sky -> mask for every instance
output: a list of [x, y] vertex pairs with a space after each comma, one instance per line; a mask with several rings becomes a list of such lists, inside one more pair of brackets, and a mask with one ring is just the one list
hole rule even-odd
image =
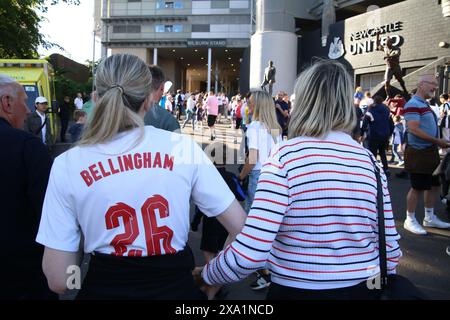
[[[45, 35], [48, 41], [58, 44], [64, 48], [66, 52], [62, 51], [55, 47], [49, 50], [40, 47], [38, 51], [40, 55], [45, 56], [55, 53], [59, 53], [80, 63], [86, 64], [86, 60], [92, 60], [93, 56], [93, 38], [94, 20], [93, 16], [94, 10], [94, 0], [80, 0], [80, 5], [78, 6], [61, 3], [53, 6], [49, 6], [48, 12], [42, 15], [48, 20], [40, 23], [40, 30], [41, 34]], [[96, 60], [100, 58], [101, 52], [101, 46], [99, 37], [97, 36], [95, 52]]]

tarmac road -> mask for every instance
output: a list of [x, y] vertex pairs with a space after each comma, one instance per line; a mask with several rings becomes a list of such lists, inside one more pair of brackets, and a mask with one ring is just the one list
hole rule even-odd
[[[395, 173], [400, 172], [400, 167], [391, 167], [391, 176], [389, 180], [389, 187], [397, 230], [401, 236], [400, 244], [403, 254], [397, 272], [402, 275], [407, 277], [415, 284], [431, 299], [450, 299], [450, 256], [446, 253], [446, 249], [450, 244], [450, 230], [427, 228], [428, 235], [424, 236], [415, 235], [403, 229], [403, 222], [406, 212], [406, 195], [410, 187], [409, 180], [395, 177]], [[267, 290], [255, 291], [251, 290], [249, 286], [254, 279], [253, 275], [241, 282], [225, 287], [224, 300], [260, 300], [265, 298]], [[228, 123], [216, 125], [217, 135], [216, 141], [225, 141], [229, 147], [235, 150], [239, 150], [240, 135], [237, 144], [233, 143], [234, 137], [229, 135], [233, 132]], [[198, 231], [189, 233], [189, 243], [194, 253], [197, 265], [204, 265], [203, 255], [199, 249], [201, 234], [201, 224]], [[205, 126], [203, 131], [197, 129], [193, 135], [191, 127], [187, 126], [183, 133], [192, 135], [194, 139], [204, 146], [209, 143], [209, 133]], [[436, 214], [444, 221], [448, 221], [442, 204], [438, 203], [435, 209]], [[423, 202], [420, 200], [416, 214], [419, 222], [423, 220], [424, 213]], [[69, 146], [60, 144], [54, 154], [59, 154]], [[65, 299], [73, 299], [76, 292], [72, 292], [60, 298]], [[237, 165], [230, 165], [227, 169], [233, 172], [237, 172]], [[191, 219], [193, 215], [193, 208], [191, 208]]]

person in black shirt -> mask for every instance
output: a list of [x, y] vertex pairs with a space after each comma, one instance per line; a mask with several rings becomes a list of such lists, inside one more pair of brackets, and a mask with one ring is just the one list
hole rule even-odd
[[41, 265], [44, 248], [35, 241], [39, 225], [42, 207], [52, 161], [43, 142], [31, 133], [22, 130], [26, 118], [30, 111], [26, 104], [27, 95], [21, 85], [6, 76], [0, 75], [0, 147], [2, 151], [0, 155], [0, 201], [2, 205], [0, 212], [0, 240], [2, 247], [0, 254], [0, 272], [2, 276], [0, 288], [0, 300], [7, 299], [34, 299], [57, 299], [56, 295], [50, 292]]
[[287, 94], [283, 92], [279, 92], [277, 96], [277, 100], [275, 102], [276, 114], [278, 122], [283, 131], [282, 136], [284, 137], [288, 135], [288, 130], [289, 110], [289, 106], [287, 102], [283, 99]]
[[63, 103], [59, 106], [58, 114], [60, 118], [61, 123], [60, 140], [61, 142], [65, 143], [66, 141], [66, 132], [68, 127], [68, 123], [70, 118], [70, 112], [71, 108], [70, 97], [65, 95]]

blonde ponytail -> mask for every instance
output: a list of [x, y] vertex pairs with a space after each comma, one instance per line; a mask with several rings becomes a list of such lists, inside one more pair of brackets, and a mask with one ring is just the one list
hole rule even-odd
[[144, 124], [143, 120], [138, 113], [142, 105], [151, 92], [151, 74], [146, 64], [136, 56], [127, 54], [120, 54], [110, 56], [99, 65], [96, 74], [96, 83], [98, 99], [96, 103], [92, 117], [89, 121], [78, 145], [90, 145], [109, 142], [118, 133], [130, 130], [139, 127], [143, 129]]

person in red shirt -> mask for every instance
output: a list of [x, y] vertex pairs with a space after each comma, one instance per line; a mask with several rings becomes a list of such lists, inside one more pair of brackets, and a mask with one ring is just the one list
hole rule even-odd
[[394, 98], [390, 98], [387, 100], [387, 104], [393, 116], [401, 116], [403, 113], [404, 105], [406, 104], [406, 100], [399, 94], [397, 94]]

